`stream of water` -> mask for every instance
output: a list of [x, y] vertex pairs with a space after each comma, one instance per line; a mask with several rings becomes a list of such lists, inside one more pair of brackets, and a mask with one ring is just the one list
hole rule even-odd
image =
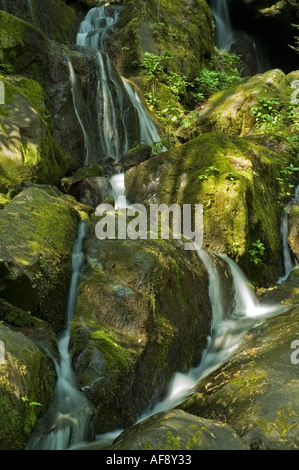
[[228, 4], [228, 0], [211, 0], [210, 5], [214, 17], [215, 25], [215, 41], [219, 50], [223, 49], [229, 51], [231, 45], [233, 41], [233, 29], [231, 24], [229, 11]]
[[75, 376], [72, 367], [71, 358], [69, 353], [70, 331], [70, 322], [73, 318], [76, 306], [77, 288], [82, 275], [81, 271], [84, 263], [83, 243], [87, 228], [85, 223], [81, 222], [78, 227], [78, 234], [74, 245], [72, 257], [72, 274], [69, 291], [66, 315], [66, 328], [58, 340], [58, 345], [59, 359], [53, 358], [57, 375], [57, 381], [54, 391], [52, 403], [46, 413], [40, 421], [38, 425], [37, 430], [29, 441], [26, 449], [33, 450], [64, 450], [71, 446], [87, 439], [87, 428], [90, 416], [91, 408], [85, 396], [77, 389]]

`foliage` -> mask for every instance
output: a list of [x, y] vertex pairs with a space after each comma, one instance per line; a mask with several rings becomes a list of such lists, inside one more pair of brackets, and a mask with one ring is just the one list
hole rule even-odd
[[[151, 110], [153, 110], [159, 118], [165, 129], [165, 133], [162, 137], [160, 142], [156, 146], [156, 150], [163, 147], [171, 148], [177, 143], [176, 130], [180, 127], [188, 128], [191, 124], [198, 116], [198, 112], [185, 108], [186, 103], [196, 105], [204, 100], [214, 93], [241, 81], [241, 78], [237, 67], [240, 59], [237, 55], [223, 51], [219, 51], [214, 59], [210, 60], [209, 65], [210, 69], [205, 68], [201, 71], [200, 76], [191, 81], [184, 75], [178, 73], [172, 68], [175, 61], [175, 55], [167, 49], [163, 49], [163, 56], [146, 52], [141, 66], [144, 74], [147, 86], [147, 90], [144, 95], [147, 103]], [[161, 101], [158, 97], [158, 89], [162, 83], [165, 88], [166, 93], [169, 98], [165, 107], [161, 108]], [[155, 28], [160, 28], [161, 24], [155, 24]]]
[[264, 254], [265, 248], [264, 244], [258, 239], [257, 241], [251, 244], [252, 248], [253, 247], [250, 251], [249, 249], [249, 253], [251, 257], [251, 263], [252, 261], [255, 265], [263, 261], [261, 259], [260, 256], [262, 256]]
[[252, 112], [255, 117], [255, 130], [259, 131], [259, 133], [264, 133], [279, 132], [284, 131], [287, 127], [292, 132], [299, 132], [299, 111], [295, 104], [291, 100], [289, 96], [279, 97], [264, 97], [260, 96], [254, 104], [252, 108]]
[[202, 70], [200, 75], [196, 80], [198, 84], [198, 91], [206, 98], [219, 91], [224, 90], [235, 84], [241, 83], [242, 79], [239, 69], [240, 65], [240, 59], [238, 55], [219, 50], [218, 53], [209, 63], [209, 67]]
[[[295, 180], [296, 173], [299, 171], [299, 167], [291, 163], [285, 167], [280, 171], [280, 176], [276, 178], [277, 181], [279, 185], [279, 200], [281, 201], [282, 205], [286, 199], [292, 197], [295, 185], [291, 183]], [[299, 160], [298, 155], [296, 161], [297, 159], [299, 165]]]

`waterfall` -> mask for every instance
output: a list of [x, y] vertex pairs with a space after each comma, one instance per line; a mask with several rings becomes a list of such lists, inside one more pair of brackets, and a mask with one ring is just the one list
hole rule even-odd
[[[93, 74], [92, 83], [87, 83], [85, 103], [80, 103], [77, 77], [70, 59], [67, 59], [70, 76], [71, 89], [73, 96], [74, 110], [84, 135], [85, 153], [85, 166], [94, 161], [102, 163], [110, 159], [116, 162], [132, 147], [139, 133], [131, 130], [135, 127], [132, 119], [137, 116], [137, 112], [124, 88], [123, 82], [112, 64], [105, 46], [105, 39], [113, 26], [118, 21], [121, 7], [114, 8], [102, 6], [91, 9], [80, 25], [75, 45], [85, 47], [93, 51]], [[87, 129], [86, 122], [92, 122], [92, 129]], [[76, 52], [81, 50], [77, 47]]]
[[218, 48], [219, 49], [229, 50], [232, 43], [233, 37], [232, 39], [233, 30], [231, 24], [229, 11], [228, 4], [228, 0], [211, 0], [210, 3], [215, 22], [215, 41]]
[[290, 248], [288, 240], [289, 232], [289, 226], [288, 222], [289, 216], [289, 212], [291, 205], [299, 202], [299, 184], [295, 189], [294, 196], [293, 200], [284, 208], [281, 217], [280, 228], [280, 232], [282, 243], [282, 250], [284, 270], [284, 275], [278, 279], [277, 284], [281, 284], [285, 282], [288, 278], [290, 274], [296, 266], [296, 263], [293, 258]]
[[107, 14], [107, 8], [104, 6], [92, 8], [88, 13], [85, 18], [81, 23], [78, 32], [76, 41], [77, 45], [81, 45], [89, 47], [93, 49], [99, 49], [106, 50], [105, 43], [105, 39], [110, 28], [118, 22], [120, 14], [122, 7], [113, 8], [112, 12], [112, 16]]
[[160, 137], [158, 133], [155, 125], [146, 113], [144, 108], [138, 96], [137, 92], [133, 90], [128, 82], [123, 78], [124, 86], [129, 96], [132, 103], [136, 109], [138, 114], [140, 130], [140, 140], [142, 144], [152, 144], [160, 141]]
[[73, 270], [70, 285], [66, 316], [67, 325], [65, 330], [58, 341], [58, 347], [60, 362], [54, 359], [57, 375], [57, 379], [52, 402], [49, 409], [39, 423], [37, 428], [37, 432], [31, 437], [27, 446], [28, 450], [63, 450], [86, 439], [86, 429], [89, 421], [90, 413], [90, 407], [88, 401], [85, 397], [76, 387], [75, 377], [72, 369], [71, 360], [69, 353], [70, 329], [69, 324], [73, 317], [75, 311], [77, 287], [82, 274], [81, 270], [84, 262], [83, 243], [87, 228], [87, 224], [80, 222], [78, 229], [78, 235], [74, 245], [72, 257], [72, 266]]

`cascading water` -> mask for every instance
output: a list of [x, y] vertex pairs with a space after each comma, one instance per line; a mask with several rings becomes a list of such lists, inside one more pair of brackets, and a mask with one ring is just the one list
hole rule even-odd
[[78, 235], [74, 245], [72, 260], [73, 271], [70, 285], [66, 316], [67, 325], [65, 330], [58, 341], [59, 361], [54, 358], [57, 376], [57, 381], [54, 392], [52, 403], [49, 409], [39, 423], [36, 433], [32, 437], [27, 445], [27, 449], [32, 450], [63, 450], [71, 446], [83, 441], [87, 438], [87, 426], [89, 421], [91, 409], [87, 399], [76, 387], [75, 377], [72, 368], [69, 352], [70, 330], [69, 325], [74, 315], [76, 303], [76, 295], [78, 284], [82, 275], [81, 271], [84, 260], [84, 256], [82, 247], [87, 227], [86, 223], [80, 222], [78, 229]]
[[[262, 323], [266, 319], [280, 314], [287, 311], [290, 307], [279, 305], [264, 306], [260, 305], [245, 275], [233, 260], [226, 256], [213, 253], [213, 256], [201, 248], [197, 248], [197, 253], [208, 273], [209, 279], [209, 295], [212, 308], [212, 324], [206, 347], [202, 354], [202, 358], [198, 366], [190, 369], [188, 373], [175, 373], [170, 383], [165, 398], [141, 414], [136, 422], [140, 422], [159, 412], [172, 409], [184, 401], [190, 394], [197, 384], [229, 359], [240, 344], [242, 338], [246, 332]], [[234, 289], [234, 297], [232, 305], [233, 310], [228, 319], [224, 308], [223, 287], [221, 283], [218, 267], [212, 256], [221, 258], [230, 268]], [[90, 445], [84, 445], [84, 448], [92, 447], [97, 448], [108, 448], [123, 430], [116, 430], [112, 432], [97, 436], [96, 441]]]
[[[124, 89], [123, 83], [116, 71], [109, 57], [105, 39], [119, 18], [122, 7], [94, 7], [89, 12], [80, 26], [77, 36], [76, 45], [88, 48], [89, 54], [92, 58], [93, 82], [87, 86], [85, 91], [86, 97], [85, 103], [80, 102], [78, 90], [78, 79], [70, 58], [67, 59], [70, 75], [70, 80], [75, 112], [84, 135], [85, 150], [85, 166], [100, 159], [100, 163], [110, 159], [116, 162], [132, 147], [139, 133], [132, 132], [132, 121], [136, 116], [136, 110]], [[87, 128], [88, 123], [92, 122], [92, 133]], [[80, 48], [74, 50], [79, 53]], [[82, 50], [83, 54], [87, 52]]]
[[210, 254], [199, 247], [196, 252], [204, 265], [209, 275], [209, 293], [212, 310], [212, 318], [211, 333], [207, 340], [207, 346], [203, 352], [200, 364], [192, 369], [186, 374], [176, 373], [171, 382], [165, 398], [159, 403], [144, 413], [138, 420], [141, 421], [148, 417], [161, 411], [171, 409], [183, 402], [197, 384], [204, 378], [229, 359], [237, 348], [242, 338], [246, 332], [268, 318], [285, 312], [288, 308], [280, 305], [270, 306], [263, 306], [259, 304], [251, 287], [243, 272], [231, 258], [214, 253], [228, 264], [231, 272], [234, 288], [233, 312], [228, 319], [223, 307], [224, 303], [218, 267]]
[[215, 21], [215, 40], [216, 44], [219, 49], [229, 50], [231, 45], [233, 41], [233, 30], [231, 24], [229, 11], [228, 4], [228, 0], [211, 0], [210, 5]]
[[132, 103], [136, 109], [138, 114], [140, 130], [140, 140], [142, 144], [152, 144], [160, 141], [160, 137], [158, 133], [155, 125], [151, 119], [148, 116], [143, 107], [136, 91], [133, 90], [128, 82], [123, 78], [124, 86], [129, 96]]
[[71, 60], [66, 56], [67, 65], [68, 65], [71, 89], [73, 98], [73, 102], [75, 113], [83, 133], [84, 139], [85, 155], [84, 159], [85, 163], [85, 165], [88, 165], [89, 161], [90, 151], [90, 147], [89, 136], [82, 119], [79, 111], [79, 107], [77, 101], [78, 94], [77, 89], [77, 80], [76, 76]]
[[100, 49], [105, 50], [105, 39], [109, 30], [114, 24], [118, 22], [122, 7], [117, 7], [112, 9], [111, 16], [107, 14], [107, 9], [105, 6], [93, 8], [89, 11], [80, 26], [76, 41], [77, 45], [80, 45], [90, 47], [92, 49]]
[[[101, 121], [101, 126], [103, 130], [103, 135], [102, 140], [105, 153], [116, 161], [129, 150], [129, 139], [126, 131], [128, 121], [123, 100], [125, 90], [131, 103], [136, 110], [138, 115], [139, 126], [140, 142], [144, 144], [152, 144], [160, 140], [156, 127], [145, 111], [135, 90], [135, 93], [126, 80], [122, 79], [124, 90], [120, 89], [118, 82], [114, 78], [114, 72], [109, 58], [105, 65], [102, 55], [98, 51], [97, 56], [99, 71], [99, 95], [102, 94], [102, 102], [98, 106], [98, 116], [102, 116]], [[77, 45], [87, 46], [93, 49], [100, 49], [106, 51], [105, 40], [109, 32], [119, 19], [123, 7], [118, 7], [111, 9], [104, 6], [91, 9], [80, 26], [77, 38]], [[116, 208], [120, 208], [118, 203], [119, 197], [125, 196], [124, 174], [120, 173], [112, 176], [110, 180], [113, 189], [112, 193], [116, 203]], [[123, 140], [119, 134], [119, 121], [121, 115], [122, 121], [121, 132], [125, 136]], [[115, 99], [119, 102], [119, 108], [124, 111], [120, 113], [116, 113]], [[112, 83], [113, 87], [107, 86], [110, 80]]]
[[276, 284], [281, 284], [285, 282], [288, 278], [290, 274], [296, 266], [296, 263], [291, 253], [288, 240], [289, 230], [289, 225], [288, 223], [290, 206], [295, 203], [299, 202], [299, 184], [295, 189], [294, 198], [284, 209], [281, 216], [280, 231], [282, 243], [282, 248], [284, 271], [284, 275], [279, 278]]

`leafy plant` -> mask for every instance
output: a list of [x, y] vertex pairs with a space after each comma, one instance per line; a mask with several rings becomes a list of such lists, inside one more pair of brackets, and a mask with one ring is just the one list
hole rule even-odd
[[204, 173], [198, 176], [198, 179], [201, 180], [207, 180], [208, 178], [208, 176], [214, 176], [218, 174], [219, 174], [219, 170], [216, 166], [212, 165], [205, 169]]
[[29, 401], [29, 399], [25, 397], [21, 397], [21, 398], [23, 402], [23, 403], [27, 403], [30, 406], [43, 406], [43, 405], [37, 402], [33, 401], [31, 401], [33, 402]]
[[263, 255], [265, 251], [265, 247], [263, 243], [258, 239], [257, 241], [252, 243], [251, 246], [253, 247], [250, 251], [249, 249], [249, 253], [251, 257], [251, 261], [255, 264], [262, 262], [262, 259], [259, 257]]
[[280, 176], [276, 178], [277, 181], [279, 185], [279, 199], [283, 205], [285, 199], [291, 197], [293, 192], [294, 187], [293, 180], [294, 182], [295, 173], [299, 171], [299, 166], [297, 166], [291, 163], [280, 171]]
[[199, 77], [195, 80], [198, 86], [198, 92], [202, 94], [206, 98], [207, 98], [216, 92], [224, 90], [233, 85], [241, 82], [242, 78], [238, 67], [240, 63], [240, 58], [235, 54], [222, 51], [218, 51], [218, 55], [209, 62], [209, 68], [204, 68], [201, 72]]

